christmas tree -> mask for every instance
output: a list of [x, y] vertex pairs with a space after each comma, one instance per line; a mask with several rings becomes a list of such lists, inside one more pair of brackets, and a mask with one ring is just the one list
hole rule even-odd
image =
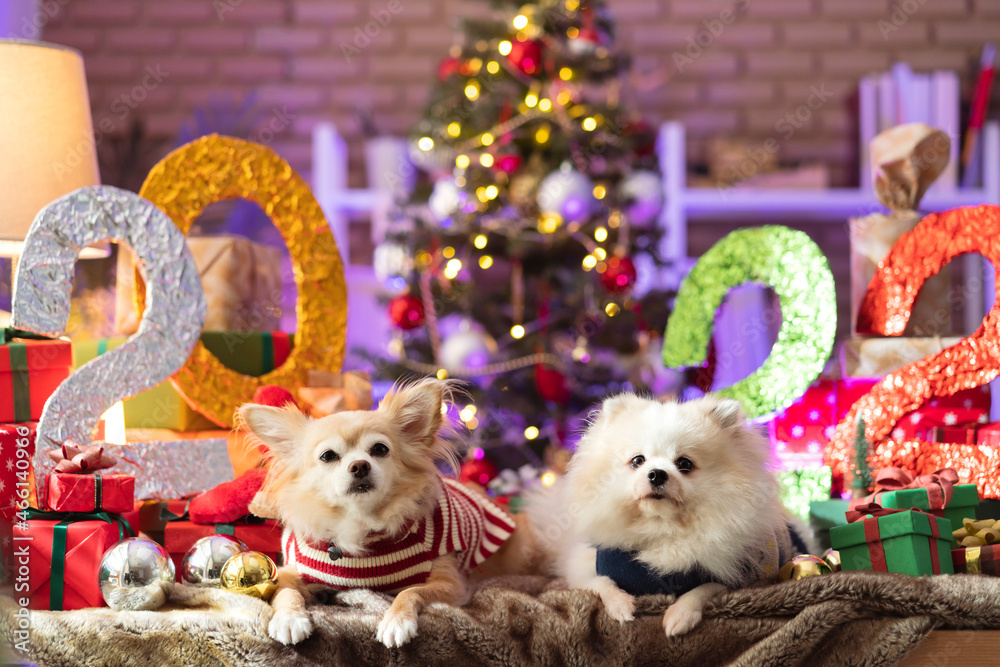
[[440, 66], [431, 100], [412, 136], [411, 156], [428, 177], [407, 202], [401, 202], [385, 242], [376, 249], [375, 268], [390, 290], [387, 306], [398, 331], [379, 370], [389, 378], [423, 374], [467, 380], [469, 395], [458, 415], [477, 458], [515, 467], [526, 462], [558, 468], [568, 455], [564, 446], [578, 434], [592, 408], [606, 395], [631, 388], [668, 394], [675, 379], [658, 360], [671, 294], [656, 289], [659, 233], [655, 223], [663, 200], [650, 126], [625, 114], [622, 97], [628, 57], [614, 47], [614, 25], [602, 2], [542, 0], [532, 5], [495, 1], [492, 19], [463, 22], [460, 37]]

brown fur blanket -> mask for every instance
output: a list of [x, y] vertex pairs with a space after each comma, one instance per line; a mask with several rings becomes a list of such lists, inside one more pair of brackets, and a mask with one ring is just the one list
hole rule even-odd
[[[1000, 628], [1000, 579], [979, 575], [924, 577], [866, 573], [840, 573], [727, 593], [712, 602], [701, 625], [684, 637], [667, 640], [661, 625], [662, 612], [673, 599], [664, 595], [640, 598], [635, 621], [622, 625], [605, 615], [596, 594], [568, 590], [559, 582], [536, 577], [494, 579], [480, 585], [464, 608], [433, 604], [420, 615], [420, 635], [403, 649], [390, 650], [375, 641], [376, 622], [391, 598], [364, 590], [347, 593], [310, 607], [316, 629], [312, 637], [292, 649], [270, 640], [265, 632], [271, 609], [260, 601], [221, 591], [177, 586], [168, 608], [154, 612], [115, 612], [108, 609], [31, 613], [26, 659], [47, 666], [112, 665], [378, 665], [663, 665], [892, 665], [904, 657], [934, 628]], [[15, 605], [5, 597], [0, 605], [0, 628], [6, 643], [15, 644]]]

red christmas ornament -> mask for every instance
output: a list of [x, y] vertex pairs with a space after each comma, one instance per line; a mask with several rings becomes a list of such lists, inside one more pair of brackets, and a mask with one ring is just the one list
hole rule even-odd
[[459, 476], [459, 480], [464, 483], [473, 483], [485, 486], [500, 473], [495, 464], [485, 458], [479, 459], [474, 458], [464, 462], [461, 467]]
[[625, 292], [632, 288], [636, 282], [637, 274], [634, 264], [631, 259], [627, 257], [613, 257], [609, 259], [607, 268], [601, 276], [602, 283], [607, 290], [613, 293], [620, 293]]
[[290, 404], [297, 408], [300, 408], [293, 394], [288, 390], [283, 387], [276, 385], [265, 385], [257, 388], [254, 394], [252, 402], [258, 404], [276, 407], [283, 407]]
[[462, 63], [458, 58], [448, 57], [440, 62], [437, 74], [438, 77], [442, 82], [461, 71]]
[[409, 330], [422, 326], [425, 320], [425, 313], [422, 301], [418, 298], [414, 296], [406, 294], [395, 297], [389, 304], [389, 312], [390, 318], [394, 324], [402, 329]]
[[543, 400], [550, 401], [563, 406], [569, 402], [570, 392], [566, 382], [565, 376], [558, 370], [554, 368], [540, 364], [535, 366], [535, 382], [536, 388], [540, 396]]
[[493, 166], [495, 170], [503, 172], [509, 175], [518, 169], [521, 164], [521, 159], [520, 155], [514, 154], [507, 154], [496, 157]]
[[542, 63], [542, 47], [540, 42], [536, 41], [515, 41], [512, 42], [511, 50], [507, 57], [510, 63], [524, 74], [529, 75], [534, 75], [540, 72]]

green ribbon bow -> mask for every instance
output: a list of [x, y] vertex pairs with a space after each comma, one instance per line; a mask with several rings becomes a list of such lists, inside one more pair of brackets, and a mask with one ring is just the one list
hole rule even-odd
[[68, 535], [68, 526], [76, 522], [100, 520], [118, 527], [118, 540], [135, 536], [134, 530], [122, 516], [105, 512], [53, 512], [29, 508], [22, 512], [26, 520], [58, 521], [53, 530], [51, 573], [50, 578], [50, 595], [49, 610], [62, 611], [64, 602], [65, 564]]

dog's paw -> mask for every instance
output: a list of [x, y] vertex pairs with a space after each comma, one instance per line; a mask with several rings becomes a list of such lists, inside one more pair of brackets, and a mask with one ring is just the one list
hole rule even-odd
[[668, 608], [663, 617], [663, 624], [665, 632], [668, 637], [681, 635], [686, 633], [693, 629], [702, 619], [702, 611], [680, 602], [674, 604]]
[[633, 596], [619, 589], [615, 588], [614, 589], [601, 591], [600, 595], [606, 611], [608, 615], [621, 623], [634, 620], [635, 601]]
[[268, 628], [268, 633], [271, 638], [285, 645], [297, 644], [310, 636], [313, 630], [313, 625], [308, 615], [303, 613], [276, 612], [269, 623]]
[[390, 609], [383, 617], [378, 626], [376, 637], [378, 641], [390, 648], [399, 647], [405, 644], [417, 635], [418, 625], [416, 615], [411, 615], [400, 613], [395, 613]]

